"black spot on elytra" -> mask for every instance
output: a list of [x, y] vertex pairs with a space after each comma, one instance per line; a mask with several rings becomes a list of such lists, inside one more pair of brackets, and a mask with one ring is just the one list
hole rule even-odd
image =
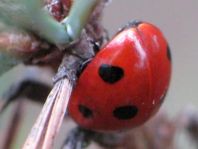
[[138, 108], [136, 106], [129, 105], [125, 106], [117, 107], [113, 112], [114, 117], [115, 117], [120, 120], [127, 120], [133, 118], [137, 115], [138, 111]]
[[92, 118], [93, 117], [93, 113], [91, 109], [83, 105], [79, 105], [78, 107], [80, 112], [83, 116], [83, 117], [88, 118]]
[[167, 46], [167, 56], [170, 61], [172, 61], [171, 51], [169, 46]]
[[123, 69], [117, 66], [114, 66], [106, 64], [102, 64], [99, 68], [98, 72], [100, 77], [106, 82], [111, 84], [115, 83], [121, 79], [124, 75], [124, 73]]

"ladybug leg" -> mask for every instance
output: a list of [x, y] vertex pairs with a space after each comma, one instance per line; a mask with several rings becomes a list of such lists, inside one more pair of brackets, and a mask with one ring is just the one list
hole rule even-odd
[[66, 139], [62, 148], [63, 149], [82, 149], [87, 147], [90, 145], [91, 141], [93, 141], [104, 147], [113, 148], [114, 148], [122, 144], [124, 139], [125, 139], [126, 134], [124, 133], [104, 133], [96, 132], [88, 130], [78, 127], [76, 127], [71, 131]]
[[100, 145], [104, 147], [113, 148], [114, 148], [121, 145], [122, 144], [124, 139], [126, 135], [125, 133], [120, 133], [122, 132], [116, 133], [105, 133], [95, 132], [92, 138], [93, 140], [94, 141]]
[[95, 54], [99, 52], [101, 46], [99, 42], [96, 42], [92, 40], [90, 41], [93, 47], [93, 49]]
[[3, 101], [1, 105], [0, 106], [0, 113], [4, 111], [4, 110], [11, 102], [19, 99], [24, 97], [30, 99], [34, 101], [40, 102], [44, 102], [44, 101], [48, 95], [51, 89], [51, 85], [48, 84], [40, 81], [39, 78], [34, 78], [30, 76], [26, 77], [25, 77], [20, 80], [19, 80], [11, 85], [4, 93], [2, 97], [2, 101]]
[[70, 132], [64, 143], [64, 146], [63, 144], [62, 149], [83, 149], [87, 147], [90, 143], [90, 138], [91, 134], [90, 132], [83, 129], [79, 127], [77, 127], [72, 130]]
[[81, 63], [78, 69], [77, 70], [77, 76], [79, 79], [80, 74], [83, 72], [87, 65], [91, 62], [93, 58], [90, 58]]

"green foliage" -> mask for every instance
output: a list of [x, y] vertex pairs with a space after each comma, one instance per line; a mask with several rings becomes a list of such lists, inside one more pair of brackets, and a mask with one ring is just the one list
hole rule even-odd
[[82, 30], [87, 23], [88, 19], [92, 12], [95, 7], [99, 1], [100, 0], [76, 0], [73, 2], [73, 6], [70, 12], [68, 17], [61, 22], [64, 23], [67, 29], [67, 32], [71, 38], [73, 40], [77, 39], [80, 35]]
[[21, 61], [20, 60], [15, 58], [14, 56], [13, 58], [13, 56], [2, 53], [0, 53], [0, 75], [1, 75], [17, 64]]
[[[61, 23], [56, 21], [54, 18], [49, 15], [47, 11], [42, 8], [43, 4], [42, 4], [41, 0], [0, 0], [0, 32], [5, 31], [11, 27], [17, 28], [17, 31], [24, 31], [27, 33], [33, 33], [51, 43], [56, 45], [59, 49], [63, 49], [72, 41], [77, 39], [80, 35], [82, 30], [88, 21], [90, 15], [97, 4], [100, 0], [75, 0], [70, 11], [69, 15]], [[14, 57], [9, 56], [13, 53], [2, 53], [0, 56], [0, 75], [8, 69], [17, 64], [18, 60]], [[0, 51], [3, 52], [3, 50]]]
[[41, 1], [39, 0], [1, 0], [0, 3], [0, 20], [6, 24], [20, 28], [28, 31], [33, 32], [44, 38], [50, 42], [54, 44], [59, 45], [64, 44], [68, 39], [65, 32], [66, 32], [63, 26], [58, 22], [53, 19], [45, 10], [41, 8], [42, 6]]
[[1, 0], [0, 3], [0, 20], [7, 24], [16, 26], [23, 29], [33, 32], [49, 41], [50, 42], [57, 45], [59, 47], [60, 47], [66, 44], [72, 40], [74, 40], [79, 37], [81, 31], [84, 27], [92, 11], [96, 5], [99, 1], [100, 0], [78, 0], [74, 1], [74, 2], [68, 17], [64, 20], [62, 24], [56, 21], [43, 9], [42, 8], [42, 4], [40, 0]]
[[0, 14], [1, 20], [7, 23], [7, 24], [16, 25], [14, 26], [18, 25], [20, 27], [27, 27], [27, 26], [32, 24], [33, 22], [31, 18], [31, 17], [35, 15], [35, 13], [41, 13], [41, 4], [40, 0], [1, 0], [0, 3]]

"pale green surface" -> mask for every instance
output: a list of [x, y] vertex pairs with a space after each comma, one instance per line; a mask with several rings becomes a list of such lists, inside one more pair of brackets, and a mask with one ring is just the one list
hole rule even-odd
[[16, 26], [17, 25], [18, 27], [23, 28], [27, 30], [33, 31], [40, 34], [40, 36], [55, 44], [59, 45], [60, 44], [64, 44], [67, 40], [68, 42], [68, 37], [63, 26], [46, 13], [42, 8], [41, 10], [41, 1], [39, 0], [1, 0], [0, 3], [0, 19], [8, 24]]
[[98, 0], [79, 0], [74, 2], [71, 8], [71, 12], [68, 16], [66, 21], [62, 24], [53, 19], [44, 9], [41, 9], [41, 5], [42, 5], [40, 0], [1, 0], [0, 3], [0, 20], [10, 25], [16, 25], [20, 28], [25, 30], [32, 31], [38, 34], [45, 39], [61, 48], [63, 46], [67, 45], [70, 41], [75, 39], [79, 36], [81, 31], [86, 23], [89, 17], [90, 13], [93, 9], [96, 4], [97, 4]]
[[0, 76], [4, 73], [6, 72], [15, 66], [20, 63], [20, 60], [15, 58], [16, 57], [13, 57], [3, 53], [0, 53]]
[[65, 20], [62, 21], [65, 25], [67, 29], [68, 34], [70, 35], [73, 40], [77, 39], [79, 37], [82, 30], [86, 24], [93, 9], [96, 5], [99, 0], [78, 0], [74, 1], [72, 8], [68, 16]]

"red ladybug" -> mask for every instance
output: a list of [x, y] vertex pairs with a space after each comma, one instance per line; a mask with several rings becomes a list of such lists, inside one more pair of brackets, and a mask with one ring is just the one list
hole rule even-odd
[[169, 85], [171, 70], [171, 57], [169, 48], [167, 42], [159, 29], [153, 25], [148, 23], [134, 21], [136, 22], [131, 23], [117, 34], [114, 37], [110, 42], [103, 47], [83, 71], [80, 76], [69, 103], [69, 113], [71, 116], [81, 127], [97, 131], [111, 131], [129, 129], [138, 126], [148, 120], [159, 108], [163, 101]]

